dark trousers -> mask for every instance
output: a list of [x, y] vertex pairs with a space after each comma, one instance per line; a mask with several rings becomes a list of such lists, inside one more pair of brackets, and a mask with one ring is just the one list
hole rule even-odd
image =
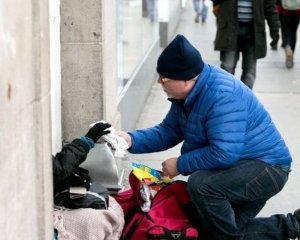
[[292, 15], [279, 15], [280, 20], [281, 24], [282, 42], [283, 47], [290, 46], [293, 51], [294, 52], [297, 40], [297, 30], [299, 23], [300, 19], [300, 15], [294, 14]]
[[242, 160], [235, 166], [225, 170], [200, 170], [195, 172], [189, 177], [188, 184], [188, 190], [193, 201], [196, 206], [200, 223], [204, 227], [208, 240], [238, 239], [261, 240], [270, 239], [270, 240], [295, 238], [300, 230], [299, 225], [292, 214], [284, 215], [279, 214], [266, 218], [255, 218], [265, 204], [267, 200], [279, 192], [283, 187], [287, 181], [289, 172], [259, 161], [251, 160]]
[[241, 23], [239, 24], [236, 48], [232, 51], [221, 51], [220, 54], [221, 67], [228, 72], [234, 74], [237, 63], [239, 59], [240, 53], [242, 54], [242, 72], [241, 81], [245, 84], [251, 89], [253, 88], [256, 76], [256, 63], [257, 61], [255, 55], [255, 48], [254, 27], [252, 22], [250, 23]]

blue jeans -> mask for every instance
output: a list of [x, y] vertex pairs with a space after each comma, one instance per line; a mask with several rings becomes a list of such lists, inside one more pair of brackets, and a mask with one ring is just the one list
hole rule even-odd
[[197, 208], [198, 216], [200, 224], [204, 227], [208, 240], [214, 239], [218, 240], [227, 239], [244, 239], [261, 240], [270, 239], [270, 240], [296, 238], [299, 233], [300, 229], [299, 225], [292, 214], [284, 215], [279, 214], [266, 218], [255, 218], [265, 204], [267, 200], [279, 192], [288, 180], [288, 171], [272, 166], [261, 161], [251, 160], [240, 160], [237, 165], [231, 168], [223, 170], [200, 170], [193, 173], [188, 180], [188, 190], [193, 201]]
[[196, 13], [200, 13], [200, 0], [193, 0], [194, 6], [194, 10]]
[[202, 9], [201, 6], [200, 0], [193, 0], [194, 6], [194, 11], [197, 13], [202, 15], [202, 19], [205, 20], [206, 20], [208, 12], [208, 7], [203, 0], [201, 0], [202, 2]]
[[151, 22], [157, 21], [157, 9], [156, 0], [147, 0], [146, 2], [147, 6], [147, 10], [149, 18], [150, 18]]
[[234, 74], [237, 63], [239, 59], [240, 51], [242, 54], [242, 72], [241, 81], [245, 84], [251, 89], [253, 88], [256, 76], [256, 64], [257, 60], [255, 56], [255, 44], [254, 29], [252, 21], [251, 23], [239, 23], [237, 41], [237, 45], [233, 51], [221, 51], [220, 54], [221, 67], [228, 72]]

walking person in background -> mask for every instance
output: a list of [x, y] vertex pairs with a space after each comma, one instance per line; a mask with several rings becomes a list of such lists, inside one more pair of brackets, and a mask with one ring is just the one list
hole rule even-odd
[[157, 5], [156, 0], [146, 0], [146, 3], [148, 15], [150, 19], [151, 22], [153, 22], [157, 21]]
[[[205, 3], [205, 0], [193, 0], [195, 13], [196, 13], [195, 20], [194, 18], [195, 23], [199, 23], [200, 19], [200, 15], [201, 17], [201, 22], [203, 23], [207, 22], [206, 21], [208, 10], [208, 8]], [[202, 3], [202, 8], [201, 5], [201, 1]]]
[[251, 89], [253, 88], [256, 77], [256, 67], [257, 59], [265, 57], [267, 52], [266, 34], [265, 27], [265, 21], [266, 19], [270, 29], [270, 34], [272, 39], [271, 46], [276, 46], [279, 39], [279, 29], [280, 25], [278, 15], [276, 9], [274, 0], [212, 0], [214, 5], [213, 11], [217, 18], [217, 31], [215, 41], [215, 50], [220, 51], [220, 55], [221, 67], [230, 73], [234, 74], [237, 63], [241, 52], [242, 56], [242, 70], [241, 81]]
[[288, 10], [283, 7], [280, 0], [277, 0], [277, 10], [279, 14], [279, 17], [281, 25], [282, 45], [285, 51], [286, 60], [285, 63], [287, 68], [289, 69], [293, 68], [294, 64], [294, 55], [297, 39], [297, 31], [300, 19], [300, 7], [299, 5], [299, 9], [293, 10]]

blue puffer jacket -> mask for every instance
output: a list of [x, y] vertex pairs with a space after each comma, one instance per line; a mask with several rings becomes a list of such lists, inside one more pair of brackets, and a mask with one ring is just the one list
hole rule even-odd
[[227, 168], [232, 166], [242, 159], [251, 159], [260, 160], [273, 165], [285, 165], [289, 166], [291, 163], [291, 157], [288, 149], [285, 143], [270, 117], [268, 113], [250, 89], [232, 75], [224, 71], [217, 67], [211, 66], [206, 64], [202, 72], [188, 96], [183, 104], [175, 100], [171, 100], [172, 104], [170, 109], [163, 122], [151, 128], [147, 129], [130, 132], [133, 144], [130, 150], [133, 153], [147, 153], [161, 151], [168, 149], [183, 141], [183, 145], [181, 149], [181, 155], [178, 159], [177, 167], [179, 172], [185, 176], [199, 169], [218, 169]]

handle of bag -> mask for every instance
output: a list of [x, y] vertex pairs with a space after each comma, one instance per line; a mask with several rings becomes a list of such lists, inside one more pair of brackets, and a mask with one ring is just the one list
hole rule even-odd
[[[163, 226], [159, 225], [153, 225], [155, 226], [151, 226], [147, 231], [147, 239], [150, 240], [166, 239], [175, 240], [185, 240], [198, 239], [198, 235], [192, 238], [186, 235], [186, 233], [187, 229], [192, 228], [193, 228], [192, 226], [188, 226], [183, 229], [180, 231], [172, 231]], [[151, 234], [150, 233], [151, 229], [156, 228], [154, 227], [159, 227], [164, 230], [165, 236], [154, 236]]]
[[160, 227], [164, 231], [165, 235], [164, 240], [166, 236], [168, 240], [169, 239], [176, 240], [182, 239], [181, 236], [183, 232], [179, 231], [171, 231], [165, 227], [160, 225], [153, 225], [155, 226], [151, 226], [147, 231], [147, 239], [159, 239], [161, 238], [156, 238], [152, 235], [150, 233], [151, 229], [152, 229], [156, 227]]

